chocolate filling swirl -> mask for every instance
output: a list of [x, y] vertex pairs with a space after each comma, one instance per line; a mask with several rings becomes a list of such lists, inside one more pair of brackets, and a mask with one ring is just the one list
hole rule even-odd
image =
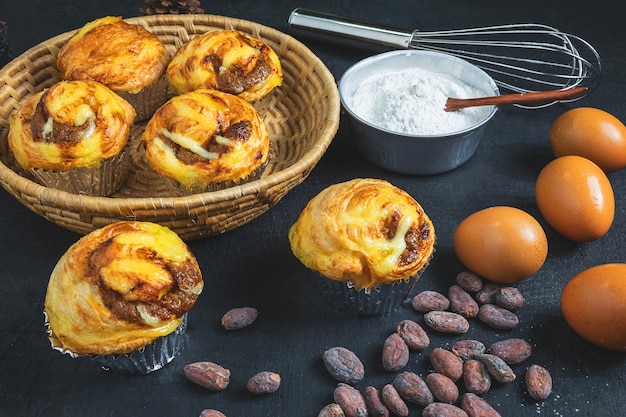
[[[128, 247], [119, 245], [113, 237], [103, 243], [91, 253], [88, 260], [90, 276], [92, 283], [98, 286], [103, 303], [117, 319], [133, 323], [141, 324], [146, 321], [143, 315], [147, 314], [154, 319], [165, 321], [180, 317], [193, 306], [197, 298], [197, 294], [194, 290], [202, 281], [201, 273], [194, 262], [189, 259], [181, 263], [175, 262], [165, 259], [153, 250], [145, 247]], [[115, 270], [115, 274], [126, 275], [117, 278], [122, 280], [127, 278], [132, 285], [122, 293], [118, 290], [107, 285], [107, 281], [102, 272], [106, 268], [126, 256], [133, 257], [150, 263], [166, 273], [170, 277], [168, 285], [154, 285], [150, 282], [133, 276], [133, 274], [141, 275], [144, 271], [123, 271]]]
[[268, 61], [270, 52], [268, 46], [263, 45], [258, 48], [260, 52], [260, 58], [258, 58], [251, 69], [247, 69], [251, 60], [257, 57], [249, 57], [248, 62], [236, 63], [227, 68], [222, 66], [222, 59], [216, 54], [211, 54], [205, 57], [205, 62], [211, 66], [216, 75], [216, 87], [218, 90], [237, 95], [244, 91], [248, 90], [257, 85], [267, 78], [271, 73], [271, 67]]
[[[223, 130], [221, 128], [210, 138], [206, 141], [203, 147], [208, 151], [222, 155], [228, 153], [232, 147], [227, 144], [219, 143], [216, 139], [218, 135], [228, 139], [246, 142], [252, 134], [252, 123], [246, 119], [238, 122], [234, 123]], [[168, 144], [175, 152], [177, 159], [184, 163], [191, 164], [197, 162], [203, 162], [204, 158], [190, 150], [176, 144], [173, 141], [165, 139]]]
[[[430, 227], [429, 223], [420, 220], [419, 224], [410, 227], [405, 235], [406, 248], [402, 253], [398, 261], [398, 266], [404, 266], [409, 265], [414, 262], [424, 251], [423, 247], [429, 243]], [[387, 239], [392, 240], [396, 233], [402, 214], [399, 210], [395, 210], [387, 220], [384, 231]]]
[[53, 142], [62, 145], [70, 146], [79, 143], [87, 131], [91, 128], [90, 123], [85, 123], [79, 126], [61, 123], [54, 120], [46, 105], [50, 91], [48, 89], [42, 96], [36, 106], [34, 114], [30, 122], [30, 127], [34, 141], [45, 142]]

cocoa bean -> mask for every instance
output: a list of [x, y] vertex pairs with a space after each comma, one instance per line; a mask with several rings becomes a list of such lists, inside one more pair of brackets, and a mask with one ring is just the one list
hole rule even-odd
[[458, 274], [456, 278], [457, 284], [467, 291], [471, 293], [475, 293], [479, 291], [483, 288], [483, 279], [478, 275], [472, 272], [468, 271], [463, 271]]
[[496, 342], [490, 346], [489, 353], [499, 357], [509, 364], [519, 364], [528, 358], [532, 352], [532, 347], [529, 343], [522, 339], [514, 338], [507, 339]]
[[423, 379], [413, 372], [406, 371], [397, 375], [394, 379], [392, 383], [393, 386], [403, 400], [424, 407], [433, 402], [434, 398], [432, 393]]
[[201, 412], [199, 417], [226, 417], [224, 414], [219, 411], [212, 409], [206, 409]]
[[483, 363], [474, 359], [465, 360], [463, 367], [463, 379], [467, 391], [478, 395], [482, 395], [488, 392], [491, 387], [491, 376]]
[[343, 411], [339, 405], [335, 403], [331, 403], [331, 404], [326, 405], [320, 412], [317, 417], [345, 417], [345, 415]]
[[433, 395], [436, 401], [452, 404], [456, 402], [459, 396], [459, 390], [456, 383], [446, 376], [435, 372], [427, 375], [425, 381]]
[[501, 383], [506, 383], [514, 380], [516, 376], [514, 372], [508, 364], [502, 359], [494, 355], [488, 354], [478, 354], [474, 357], [485, 365], [490, 375], [496, 380]]
[[466, 318], [456, 313], [444, 311], [430, 311], [424, 315], [424, 319], [427, 325], [432, 329], [443, 333], [460, 334], [466, 333], [469, 329], [469, 323]]
[[430, 360], [435, 372], [442, 374], [455, 381], [459, 380], [461, 378], [463, 371], [463, 360], [450, 351], [439, 347], [432, 350], [430, 357]]
[[508, 310], [516, 310], [520, 308], [525, 304], [525, 300], [521, 292], [517, 288], [513, 287], [505, 287], [500, 289], [496, 294], [495, 299], [495, 303], [499, 306]]
[[389, 410], [385, 405], [381, 396], [380, 392], [375, 387], [371, 386], [367, 386], [364, 391], [364, 397], [368, 412], [371, 417], [389, 417]]
[[542, 401], [548, 398], [552, 390], [552, 378], [548, 370], [538, 365], [531, 365], [526, 372], [525, 380], [527, 391], [531, 398], [538, 401]]
[[435, 291], [426, 290], [419, 293], [413, 297], [412, 302], [412, 307], [417, 311], [422, 313], [426, 313], [430, 311], [443, 311], [449, 309], [449, 300], [442, 294]]
[[382, 356], [382, 364], [384, 369], [390, 372], [395, 372], [405, 367], [409, 360], [409, 349], [403, 338], [398, 333], [394, 333], [388, 336], [383, 345]]
[[503, 287], [503, 285], [491, 283], [484, 283], [483, 288], [473, 295], [475, 299], [479, 304], [494, 304], [496, 295], [499, 290]]
[[318, 417], [345, 417], [345, 415], [343, 411], [339, 405], [335, 403], [332, 403], [327, 405], [322, 409], [318, 415]]
[[519, 319], [517, 315], [510, 311], [492, 304], [484, 304], [480, 306], [478, 316], [479, 320], [484, 323], [493, 328], [503, 330], [509, 330], [515, 328], [519, 323]]
[[458, 285], [453, 285], [449, 288], [448, 295], [450, 306], [450, 310], [466, 318], [472, 318], [477, 316], [479, 309], [478, 304], [471, 295], [460, 286]]
[[416, 322], [412, 320], [403, 320], [398, 323], [396, 330], [397, 332], [407, 345], [409, 349], [416, 350], [425, 350], [430, 344], [430, 340], [427, 334], [421, 326]]
[[480, 353], [485, 353], [486, 349], [485, 345], [481, 342], [477, 340], [470, 339], [458, 340], [452, 347], [451, 351], [465, 361], [473, 358], [475, 354]]
[[230, 370], [226, 369], [219, 365], [211, 362], [196, 362], [185, 365], [183, 369], [184, 373], [189, 380], [199, 385], [212, 391], [220, 391], [225, 389], [228, 385], [230, 381]]
[[423, 409], [422, 413], [422, 417], [468, 417], [467, 413], [463, 410], [451, 404], [443, 403], [436, 402], [429, 405]]
[[265, 371], [256, 374], [249, 379], [246, 386], [249, 392], [259, 395], [267, 394], [275, 392], [280, 387], [281, 379], [280, 375], [273, 372]]
[[389, 411], [395, 415], [401, 417], [406, 417], [409, 413], [409, 409], [407, 404], [401, 397], [397, 391], [392, 384], [386, 384], [382, 390], [382, 397], [383, 401], [386, 405]]
[[347, 348], [341, 347], [333, 347], [324, 352], [322, 356], [325, 366], [327, 370], [333, 378], [340, 382], [343, 382], [349, 384], [355, 384], [361, 381], [364, 376], [364, 368], [363, 364], [355, 354]]
[[461, 405], [462, 409], [467, 413], [468, 417], [501, 417], [500, 413], [499, 413], [489, 404], [482, 398], [475, 394], [471, 393], [467, 393], [462, 396]]
[[224, 329], [229, 330], [237, 330], [242, 329], [249, 326], [257, 319], [258, 313], [256, 309], [251, 307], [242, 307], [236, 308], [230, 310], [222, 316], [221, 323]]
[[334, 400], [342, 409], [346, 417], [368, 417], [368, 412], [364, 397], [361, 394], [357, 389], [349, 385], [340, 382], [334, 391]]

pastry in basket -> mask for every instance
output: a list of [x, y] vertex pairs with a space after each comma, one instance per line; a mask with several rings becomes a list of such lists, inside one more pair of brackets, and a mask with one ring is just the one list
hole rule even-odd
[[237, 183], [260, 171], [267, 162], [269, 154], [269, 133], [259, 113], [247, 102], [237, 96], [214, 90], [198, 90], [173, 97], [158, 109], [147, 124], [142, 136], [147, 161], [153, 170], [165, 178], [173, 181], [171, 191], [176, 192], [180, 195], [205, 191], [213, 185]]
[[321, 290], [329, 302], [339, 309], [365, 315], [386, 313], [395, 309], [406, 297], [433, 256], [436, 237], [433, 224], [419, 203], [406, 192], [383, 180], [364, 178], [359, 178], [342, 183], [331, 185], [310, 200], [289, 232], [290, 245], [295, 256], [308, 268], [316, 272], [316, 277]]
[[104, 84], [130, 102], [137, 111], [137, 121], [149, 118], [156, 108], [166, 100], [168, 87], [164, 74], [170, 59], [169, 53], [158, 37], [142, 26], [128, 23], [118, 16], [108, 16], [91, 21], [78, 30], [60, 49], [57, 59], [57, 66], [63, 79], [72, 80], [94, 80]]
[[240, 32], [232, 30], [215, 30], [195, 37], [183, 45], [174, 55], [168, 66], [166, 74], [168, 80], [178, 93], [183, 93], [199, 89], [215, 89], [236, 95], [250, 102], [255, 102], [266, 96], [276, 87], [281, 85], [283, 77], [280, 60], [274, 50], [263, 41]]
[[130, 156], [127, 147], [130, 130], [136, 113], [131, 105], [104, 85], [94, 81], [60, 81], [45, 90], [28, 97], [17, 111], [11, 115], [8, 137], [8, 144], [18, 164], [45, 186], [79, 194], [103, 196], [113, 193], [123, 185], [130, 165]]
[[105, 368], [138, 373], [146, 373], [158, 369], [172, 360], [184, 345], [187, 313], [194, 305], [203, 288], [203, 279], [196, 259], [187, 246], [176, 233], [165, 227], [151, 222], [126, 221], [112, 224], [92, 232], [75, 242], [60, 259], [51, 274], [44, 302], [49, 338], [53, 348], [73, 356], [91, 356]]

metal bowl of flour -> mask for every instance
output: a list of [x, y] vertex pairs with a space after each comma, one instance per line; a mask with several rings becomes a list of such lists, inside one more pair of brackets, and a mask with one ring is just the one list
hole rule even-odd
[[[488, 122], [496, 112], [496, 106], [461, 109], [457, 115], [443, 114], [442, 94], [470, 94], [462, 98], [499, 95], [498, 89], [493, 79], [482, 70], [464, 60], [442, 53], [414, 50], [401, 50], [384, 53], [367, 58], [355, 64], [344, 73], [339, 82], [339, 91], [342, 105], [349, 117], [353, 140], [360, 153], [369, 161], [387, 170], [410, 175], [430, 175], [443, 173], [459, 167], [473, 156], [480, 142]], [[431, 94], [437, 96], [430, 102], [413, 101], [414, 97], [430, 99]], [[439, 81], [454, 91], [439, 91]], [[469, 114], [469, 110], [479, 112]]]

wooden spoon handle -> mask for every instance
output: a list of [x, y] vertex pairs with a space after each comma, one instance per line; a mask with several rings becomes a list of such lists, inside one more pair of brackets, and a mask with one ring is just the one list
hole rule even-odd
[[536, 104], [568, 99], [576, 97], [587, 91], [587, 87], [582, 86], [563, 90], [559, 90], [539, 92], [533, 92], [514, 94], [510, 94], [477, 98], [465, 99], [448, 98], [446, 102], [445, 111], [453, 111], [468, 107], [491, 105], [518, 104]]

